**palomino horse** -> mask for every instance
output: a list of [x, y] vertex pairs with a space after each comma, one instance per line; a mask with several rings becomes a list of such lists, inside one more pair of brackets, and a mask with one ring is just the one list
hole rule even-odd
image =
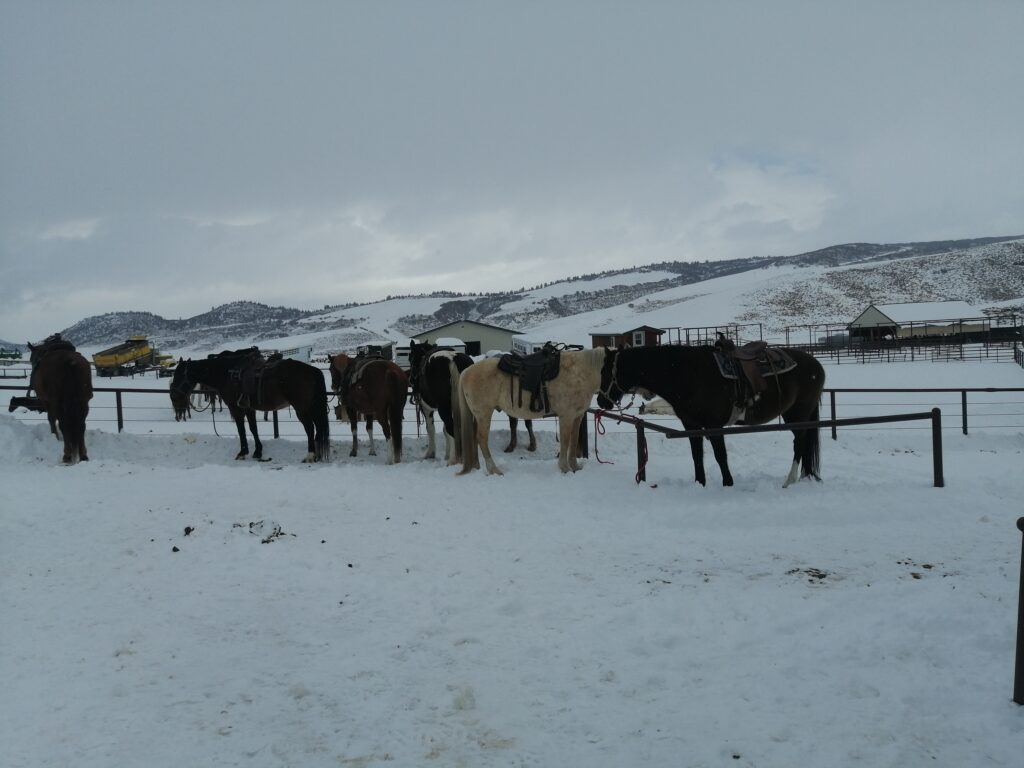
[[[780, 348], [795, 365], [766, 376], [763, 391], [757, 392], [745, 384], [742, 371], [726, 378], [712, 346], [668, 346], [609, 349], [603, 366], [598, 402], [601, 408], [611, 408], [628, 392], [637, 392], [646, 397], [660, 396], [668, 403], [686, 430], [762, 424], [780, 415], [786, 423], [818, 421], [819, 401], [825, 380], [824, 369], [815, 357], [798, 349]], [[784, 487], [803, 477], [819, 478], [819, 434], [816, 428], [794, 429], [793, 462]], [[725, 486], [734, 485], [728, 465], [724, 438], [719, 435], [709, 437]], [[702, 437], [696, 436], [690, 438], [696, 481], [705, 486]]]
[[[511, 376], [498, 369], [498, 359], [491, 358], [476, 363], [461, 374], [459, 388], [459, 405], [464, 450], [462, 475], [479, 466], [478, 446], [484, 457], [489, 474], [502, 474], [492, 459], [488, 442], [491, 418], [495, 408], [518, 418], [536, 418], [546, 414], [530, 410], [528, 397], [525, 404], [514, 394]], [[601, 372], [607, 350], [601, 349], [562, 351], [558, 375], [546, 383], [549, 412], [559, 417], [559, 468], [564, 473], [581, 469], [577, 459], [580, 424], [601, 382]]]
[[[435, 429], [433, 417], [435, 410], [439, 414], [443, 424], [446, 443], [446, 458], [448, 465], [459, 464], [462, 459], [462, 439], [458, 405], [458, 384], [460, 373], [474, 363], [472, 358], [467, 354], [431, 344], [411, 342], [409, 357], [410, 366], [409, 377], [413, 399], [426, 424], [428, 447], [424, 458], [433, 459], [436, 455]], [[517, 444], [517, 418], [509, 415], [510, 431], [510, 441], [504, 452], [512, 452]], [[529, 437], [528, 451], [535, 451], [537, 446], [532, 420], [526, 420], [525, 424]]]
[[327, 461], [329, 457], [329, 422], [325, 379], [322, 372], [315, 367], [294, 359], [282, 359], [269, 363], [263, 360], [258, 349], [254, 348], [212, 355], [204, 360], [183, 360], [178, 362], [170, 386], [170, 395], [177, 421], [187, 417], [191, 392], [198, 383], [216, 391], [229, 410], [238, 430], [241, 449], [235, 458], [241, 460], [248, 456], [249, 448], [244, 426], [247, 420], [255, 445], [253, 459], [262, 460], [262, 443], [258, 435], [256, 412], [278, 410], [289, 406], [293, 408], [307, 435], [307, 454], [303, 462]]
[[409, 387], [407, 374], [396, 364], [383, 359], [350, 357], [344, 354], [329, 356], [332, 384], [332, 388], [338, 396], [339, 402], [335, 410], [339, 420], [346, 416], [351, 425], [352, 437], [350, 456], [357, 456], [357, 428], [360, 415], [365, 416], [370, 445], [369, 455], [376, 455], [372, 427], [375, 418], [380, 424], [389, 448], [386, 464], [400, 463], [402, 456], [402, 428], [403, 414]]
[[51, 432], [64, 442], [63, 463], [72, 463], [77, 460], [87, 461], [88, 457], [85, 442], [85, 425], [93, 392], [90, 363], [68, 342], [61, 340], [49, 348], [30, 345], [32, 366], [31, 387], [36, 397], [13, 397], [8, 410], [12, 412], [18, 407], [25, 407], [31, 410], [47, 413]]

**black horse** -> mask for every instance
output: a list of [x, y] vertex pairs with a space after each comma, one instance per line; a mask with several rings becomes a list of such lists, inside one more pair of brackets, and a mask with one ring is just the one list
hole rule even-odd
[[240, 441], [240, 450], [235, 459], [245, 459], [250, 453], [243, 420], [247, 420], [255, 445], [253, 459], [262, 460], [262, 447], [257, 428], [256, 410], [271, 411], [291, 406], [306, 432], [309, 450], [303, 462], [326, 461], [329, 457], [329, 418], [324, 375], [318, 368], [293, 359], [264, 360], [258, 349], [254, 348], [212, 355], [205, 360], [183, 360], [178, 362], [170, 386], [170, 397], [178, 421], [187, 417], [191, 392], [198, 383], [215, 390], [227, 407], [236, 424]]
[[[427, 343], [411, 342], [409, 355], [410, 367], [409, 375], [413, 400], [426, 423], [428, 446], [425, 459], [436, 458], [435, 430], [433, 416], [435, 411], [441, 416], [446, 442], [446, 458], [448, 465], [456, 465], [462, 462], [462, 446], [457, 394], [458, 383], [461, 372], [473, 364], [473, 359], [465, 353]], [[518, 418], [509, 416], [510, 440], [503, 452], [510, 453], [517, 447]], [[532, 420], [524, 420], [529, 438], [528, 450], [534, 452], [537, 446]]]
[[[598, 401], [601, 408], [611, 408], [628, 392], [638, 392], [646, 397], [659, 396], [669, 403], [686, 430], [762, 424], [780, 415], [787, 424], [818, 420], [820, 396], [824, 386], [825, 374], [820, 362], [810, 354], [792, 348], [779, 348], [785, 357], [773, 357], [769, 370], [748, 379], [735, 351], [704, 346], [669, 345], [608, 350], [603, 369]], [[819, 434], [817, 428], [793, 429], [793, 464], [783, 487], [803, 477], [819, 478]], [[733, 485], [723, 436], [708, 436], [726, 487]], [[702, 437], [690, 437], [696, 481], [705, 486]], [[758, 351], [767, 355], [764, 343], [758, 343]], [[786, 365], [778, 365], [777, 360], [786, 360]]]

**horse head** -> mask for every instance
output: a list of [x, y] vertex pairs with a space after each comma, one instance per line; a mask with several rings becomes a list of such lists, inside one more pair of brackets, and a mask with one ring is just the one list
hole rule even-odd
[[190, 396], [196, 382], [190, 379], [188, 371], [190, 360], [179, 360], [175, 368], [169, 389], [169, 393], [176, 421], [186, 420], [190, 413]]
[[597, 396], [598, 405], [603, 409], [607, 410], [612, 408], [620, 401], [624, 394], [623, 390], [619, 385], [617, 374], [618, 357], [620, 350], [606, 347], [601, 372], [601, 381]]
[[350, 357], [346, 354], [340, 353], [336, 355], [329, 355], [331, 379], [331, 386], [333, 391], [337, 392], [342, 388], [346, 374], [350, 364]]

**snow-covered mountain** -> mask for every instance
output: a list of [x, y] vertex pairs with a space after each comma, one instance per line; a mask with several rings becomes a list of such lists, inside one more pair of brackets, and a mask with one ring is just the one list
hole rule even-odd
[[524, 290], [466, 296], [444, 292], [420, 296], [402, 296], [365, 304], [345, 304], [314, 310], [273, 307], [249, 301], [232, 302], [187, 319], [170, 320], [148, 312], [114, 312], [87, 318], [61, 332], [84, 348], [99, 348], [144, 333], [164, 351], [179, 354], [255, 344], [265, 347], [313, 346], [315, 353], [353, 349], [359, 344], [387, 339], [400, 339], [451, 321], [471, 319], [561, 341], [589, 344], [589, 333], [608, 327], [623, 329], [643, 324], [666, 328], [760, 322], [766, 337], [779, 336], [788, 325], [848, 322], [868, 304], [961, 299], [981, 309], [1014, 309], [1024, 313], [1024, 235], [1019, 237], [898, 244], [845, 244], [795, 256], [752, 258], [703, 263], [669, 262], [620, 271], [580, 276]]

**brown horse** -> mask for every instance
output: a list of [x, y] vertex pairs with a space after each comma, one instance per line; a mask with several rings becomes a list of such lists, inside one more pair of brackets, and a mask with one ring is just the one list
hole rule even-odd
[[88, 457], [85, 442], [85, 426], [93, 391], [90, 365], [86, 358], [76, 351], [68, 341], [49, 349], [29, 345], [33, 367], [30, 388], [36, 392], [36, 397], [16, 397], [11, 400], [9, 412], [20, 406], [47, 414], [51, 432], [64, 442], [63, 462], [71, 464], [77, 460], [87, 461]]
[[262, 446], [257, 429], [256, 410], [270, 411], [292, 406], [307, 435], [307, 454], [303, 462], [327, 461], [329, 457], [329, 421], [325, 380], [320, 369], [297, 360], [285, 359], [266, 364], [256, 347], [250, 349], [212, 355], [205, 360], [181, 360], [176, 366], [169, 393], [177, 421], [187, 417], [192, 390], [198, 383], [214, 389], [228, 408], [238, 430], [241, 447], [235, 459], [244, 459], [250, 454], [244, 426], [247, 420], [255, 445], [253, 459], [262, 460]]
[[350, 422], [352, 434], [352, 445], [350, 456], [357, 456], [357, 427], [361, 415], [365, 417], [370, 443], [370, 455], [376, 455], [372, 427], [374, 419], [379, 422], [389, 447], [387, 464], [400, 463], [402, 456], [402, 422], [409, 386], [407, 374], [396, 363], [378, 358], [365, 358], [351, 357], [345, 354], [329, 356], [332, 386], [340, 401], [335, 410], [338, 418]]

